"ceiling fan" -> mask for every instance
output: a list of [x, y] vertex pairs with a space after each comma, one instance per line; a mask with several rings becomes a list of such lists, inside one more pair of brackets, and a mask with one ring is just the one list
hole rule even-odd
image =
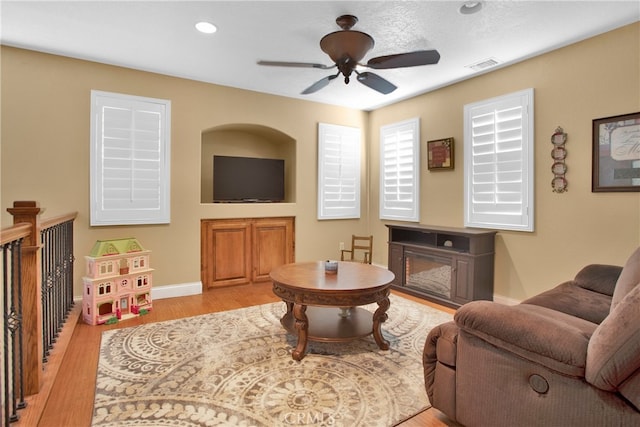
[[349, 83], [352, 73], [356, 73], [356, 79], [362, 84], [383, 94], [388, 94], [397, 89], [395, 85], [378, 75], [368, 71], [360, 72], [355, 68], [359, 66], [374, 69], [388, 69], [437, 64], [441, 55], [435, 50], [424, 50], [376, 57], [369, 60], [366, 64], [360, 63], [369, 50], [374, 47], [374, 39], [366, 33], [350, 29], [358, 22], [358, 18], [352, 15], [342, 15], [337, 18], [336, 22], [341, 30], [327, 34], [320, 41], [320, 47], [327, 54], [335, 64], [327, 65], [315, 63], [272, 61], [258, 61], [258, 65], [326, 69], [337, 68], [338, 72], [334, 75], [330, 75], [316, 82], [300, 93], [305, 94], [310, 94], [318, 91], [342, 74], [345, 84]]

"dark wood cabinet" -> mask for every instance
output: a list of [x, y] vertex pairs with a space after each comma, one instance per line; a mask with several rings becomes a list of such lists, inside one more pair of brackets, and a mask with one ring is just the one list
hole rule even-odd
[[493, 292], [495, 237], [496, 231], [465, 228], [423, 226], [419, 225], [387, 224], [389, 232], [388, 267], [395, 275], [393, 288], [446, 305], [456, 307], [473, 300], [493, 300]]
[[201, 278], [203, 285], [207, 288], [222, 286], [237, 285], [270, 280], [269, 273], [274, 267], [288, 263], [294, 262], [294, 217], [274, 217], [272, 218], [213, 219], [202, 219], [201, 224]]

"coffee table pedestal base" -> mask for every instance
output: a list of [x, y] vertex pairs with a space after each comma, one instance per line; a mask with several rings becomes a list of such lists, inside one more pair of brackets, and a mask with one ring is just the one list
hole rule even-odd
[[389, 342], [382, 337], [380, 325], [387, 319], [386, 310], [388, 306], [381, 313], [382, 305], [374, 314], [360, 307], [353, 307], [345, 308], [308, 306], [297, 304], [287, 303], [287, 311], [280, 321], [286, 330], [298, 337], [297, 345], [292, 354], [293, 359], [298, 361], [304, 358], [308, 341], [325, 342], [345, 342], [368, 336], [373, 334], [375, 340], [379, 348], [383, 350], [389, 350]]

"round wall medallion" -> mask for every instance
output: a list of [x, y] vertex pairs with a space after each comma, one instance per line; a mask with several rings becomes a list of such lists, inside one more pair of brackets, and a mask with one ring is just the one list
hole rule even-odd
[[567, 182], [565, 178], [560, 176], [555, 176], [557, 177], [554, 177], [551, 184], [554, 192], [561, 193], [565, 192], [567, 188]]
[[567, 152], [565, 148], [561, 146], [557, 146], [552, 149], [551, 155], [553, 159], [558, 160], [563, 160], [566, 158]]
[[551, 140], [552, 144], [553, 144], [557, 146], [562, 145], [566, 142], [567, 138], [567, 134], [562, 131], [562, 128], [557, 128], [555, 133], [552, 135]]
[[556, 161], [558, 162], [553, 163], [551, 170], [554, 175], [564, 175], [567, 171], [567, 167], [565, 163], [561, 161]]

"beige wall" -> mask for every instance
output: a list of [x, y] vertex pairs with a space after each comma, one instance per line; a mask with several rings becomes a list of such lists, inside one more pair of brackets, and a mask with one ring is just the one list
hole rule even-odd
[[[152, 265], [155, 269], [154, 286], [196, 282], [200, 280], [200, 218], [215, 218], [274, 216], [296, 216], [296, 259], [303, 261], [338, 257], [338, 241], [345, 240], [353, 232], [365, 232], [367, 228], [367, 211], [363, 210], [362, 219], [345, 221], [316, 221], [317, 145], [317, 123], [321, 122], [365, 128], [367, 116], [364, 112], [251, 92], [7, 47], [3, 46], [1, 59], [2, 113], [2, 226], [8, 226], [12, 220], [5, 210], [16, 200], [36, 200], [45, 211], [43, 218], [74, 211], [79, 212], [75, 227], [75, 295], [81, 295], [81, 278], [84, 273], [84, 258], [96, 240], [132, 236], [137, 237], [143, 246], [152, 251]], [[92, 89], [165, 99], [172, 101], [171, 194], [171, 223], [167, 225], [89, 227], [89, 155], [90, 93]], [[202, 133], [218, 128], [227, 129], [259, 129], [267, 136], [272, 128], [296, 142], [295, 203], [243, 205], [201, 203], [201, 167]], [[367, 192], [364, 179], [362, 191]]]
[[[374, 263], [386, 265], [387, 228], [378, 219], [378, 154], [379, 126], [420, 116], [422, 149], [426, 140], [455, 137], [455, 171], [428, 172], [423, 149], [421, 180], [421, 224], [462, 226], [463, 152], [462, 112], [465, 104], [531, 87], [535, 88], [536, 232], [499, 232], [497, 239], [496, 270], [496, 294], [520, 300], [568, 278], [586, 263], [622, 263], [640, 241], [640, 193], [591, 193], [591, 119], [640, 111], [640, 23], [369, 113], [256, 93], [17, 49], [2, 47], [1, 67], [2, 138], [1, 215], [3, 227], [12, 222], [5, 209], [15, 200], [37, 200], [45, 210], [45, 217], [78, 210], [76, 226], [76, 294], [80, 294], [85, 255], [97, 239], [134, 236], [151, 252], [155, 286], [199, 281], [200, 255], [199, 219], [291, 215], [296, 217], [296, 259], [300, 261], [338, 257], [338, 241], [346, 241], [352, 232], [371, 232], [375, 235]], [[89, 109], [91, 89], [172, 100], [172, 183], [171, 224], [151, 226], [89, 227]], [[270, 128], [296, 141], [295, 203], [247, 205], [201, 203], [202, 132], [230, 125]], [[365, 130], [363, 165], [363, 208], [361, 220], [316, 221], [317, 149], [317, 122], [360, 127]], [[559, 125], [568, 133], [568, 193], [556, 194], [551, 191], [550, 136]]]
[[[640, 24], [636, 23], [618, 30], [549, 53], [376, 111], [371, 114], [370, 127], [372, 138], [372, 164], [378, 164], [379, 126], [412, 117], [419, 117], [421, 122], [422, 158], [420, 223], [454, 226], [463, 226], [463, 108], [466, 104], [533, 87], [535, 94], [535, 232], [499, 232], [497, 237], [495, 293], [514, 299], [521, 299], [533, 295], [575, 275], [578, 269], [588, 263], [604, 263], [621, 264], [640, 243], [640, 193], [591, 193], [592, 127], [593, 119], [640, 111]], [[551, 136], [559, 125], [567, 132], [568, 192], [561, 194], [551, 192]], [[455, 143], [455, 171], [428, 172], [426, 168], [426, 141], [453, 136]], [[371, 205], [377, 205], [378, 178], [377, 168], [372, 168]], [[374, 221], [373, 228], [376, 236], [385, 236], [385, 226]], [[385, 255], [377, 251], [375, 261], [380, 262]]]

